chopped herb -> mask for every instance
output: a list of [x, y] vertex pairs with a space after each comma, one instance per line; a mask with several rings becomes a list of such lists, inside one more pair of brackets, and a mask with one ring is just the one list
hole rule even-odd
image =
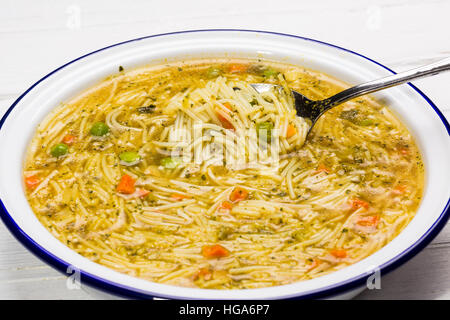
[[360, 121], [359, 124], [359, 125], [364, 126], [369, 126], [374, 124], [374, 122], [370, 119], [364, 119]]
[[271, 132], [273, 128], [273, 124], [270, 122], [259, 122], [256, 127], [259, 138], [262, 143], [270, 143], [271, 139]]
[[342, 119], [344, 119], [352, 122], [355, 121], [357, 116], [359, 112], [357, 109], [349, 109], [351, 110], [342, 111], [339, 117]]
[[153, 113], [153, 112], [156, 107], [155, 105], [151, 104], [149, 106], [139, 107], [138, 110], [139, 113], [144, 113], [148, 114], [149, 113]]

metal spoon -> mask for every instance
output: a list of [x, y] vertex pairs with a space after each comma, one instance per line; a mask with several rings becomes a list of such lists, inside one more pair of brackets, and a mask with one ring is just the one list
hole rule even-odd
[[[304, 118], [311, 123], [308, 134], [320, 116], [330, 109], [336, 106], [354, 98], [370, 93], [401, 84], [411, 80], [433, 75], [450, 70], [450, 57], [437, 62], [407, 71], [365, 83], [349, 88], [323, 100], [314, 101], [291, 89], [295, 102], [295, 107], [298, 115]], [[275, 87], [281, 89], [281, 86], [264, 83], [250, 84], [256, 91], [260, 93], [268, 91]]]

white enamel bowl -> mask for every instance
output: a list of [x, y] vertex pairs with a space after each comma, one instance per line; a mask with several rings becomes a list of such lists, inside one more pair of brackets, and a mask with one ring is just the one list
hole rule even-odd
[[107, 292], [136, 298], [239, 299], [349, 297], [363, 288], [369, 273], [377, 268], [384, 274], [408, 260], [432, 240], [445, 224], [449, 215], [450, 175], [450, 144], [448, 123], [432, 102], [416, 88], [410, 85], [404, 85], [377, 93], [378, 97], [383, 98], [408, 127], [415, 137], [423, 155], [426, 168], [425, 194], [417, 215], [398, 237], [376, 253], [357, 263], [334, 273], [314, 279], [282, 286], [259, 289], [237, 290], [209, 290], [178, 287], [154, 283], [122, 274], [88, 260], [62, 244], [41, 225], [27, 203], [22, 184], [22, 167], [25, 149], [39, 122], [57, 105], [98, 82], [106, 76], [116, 73], [120, 65], [128, 69], [142, 65], [185, 58], [212, 57], [244, 57], [273, 59], [301, 65], [330, 74], [349, 83], [354, 84], [393, 74], [390, 70], [376, 62], [356, 53], [331, 45], [317, 41], [289, 35], [255, 31], [233, 30], [201, 30], [152, 36], [120, 43], [83, 56], [55, 70], [32, 86], [10, 107], [0, 124], [0, 213], [3, 221], [20, 242], [36, 255], [65, 274], [70, 266], [80, 270], [82, 282]]

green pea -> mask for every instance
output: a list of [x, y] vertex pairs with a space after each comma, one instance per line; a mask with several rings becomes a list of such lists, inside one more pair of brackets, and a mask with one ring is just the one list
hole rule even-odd
[[126, 152], [122, 152], [119, 156], [120, 159], [125, 162], [129, 163], [133, 163], [140, 160], [140, 157], [138, 153], [136, 152], [128, 151]]
[[108, 126], [103, 122], [97, 122], [95, 123], [94, 123], [90, 131], [91, 134], [95, 136], [102, 136], [106, 135], [109, 131], [110, 130]]
[[161, 160], [161, 165], [167, 169], [173, 169], [177, 168], [180, 163], [181, 163], [181, 159], [179, 158], [166, 157]]
[[263, 71], [263, 76], [267, 78], [268, 78], [277, 74], [279, 73], [275, 70], [271, 68], [268, 68]]
[[68, 152], [68, 147], [67, 145], [63, 143], [58, 143], [60, 144], [56, 144], [51, 150], [51, 155], [55, 157], [60, 157], [66, 155]]
[[221, 75], [222, 72], [221, 69], [214, 67], [210, 67], [209, 69], [208, 67], [207, 73], [207, 77], [210, 78], [215, 78]]
[[259, 136], [260, 141], [264, 142], [265, 143], [269, 143], [271, 140], [271, 132], [273, 128], [273, 124], [270, 122], [260, 122], [262, 123], [258, 123], [256, 127], [258, 136]]

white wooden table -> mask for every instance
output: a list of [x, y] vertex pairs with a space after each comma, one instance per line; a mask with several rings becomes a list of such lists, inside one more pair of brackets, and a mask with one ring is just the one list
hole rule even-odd
[[[125, 40], [147, 35], [189, 29], [229, 28], [257, 29], [295, 34], [330, 42], [364, 54], [398, 71], [421, 65], [450, 55], [450, 0], [425, 1], [421, 0], [297, 1], [279, 0], [175, 1], [138, 0], [134, 1], [110, 0], [95, 1], [83, 0], [36, 1], [16, 0], [0, 0], [0, 115], [28, 87], [48, 72], [68, 61], [98, 48]], [[14, 239], [2, 224], [0, 224], [0, 299], [92, 299], [92, 295], [84, 289], [78, 290], [67, 290], [66, 278], [33, 256]], [[409, 262], [382, 279], [382, 289], [362, 292], [358, 299], [450, 299], [450, 229], [448, 225], [429, 246]], [[450, 119], [450, 73], [415, 82]]]

